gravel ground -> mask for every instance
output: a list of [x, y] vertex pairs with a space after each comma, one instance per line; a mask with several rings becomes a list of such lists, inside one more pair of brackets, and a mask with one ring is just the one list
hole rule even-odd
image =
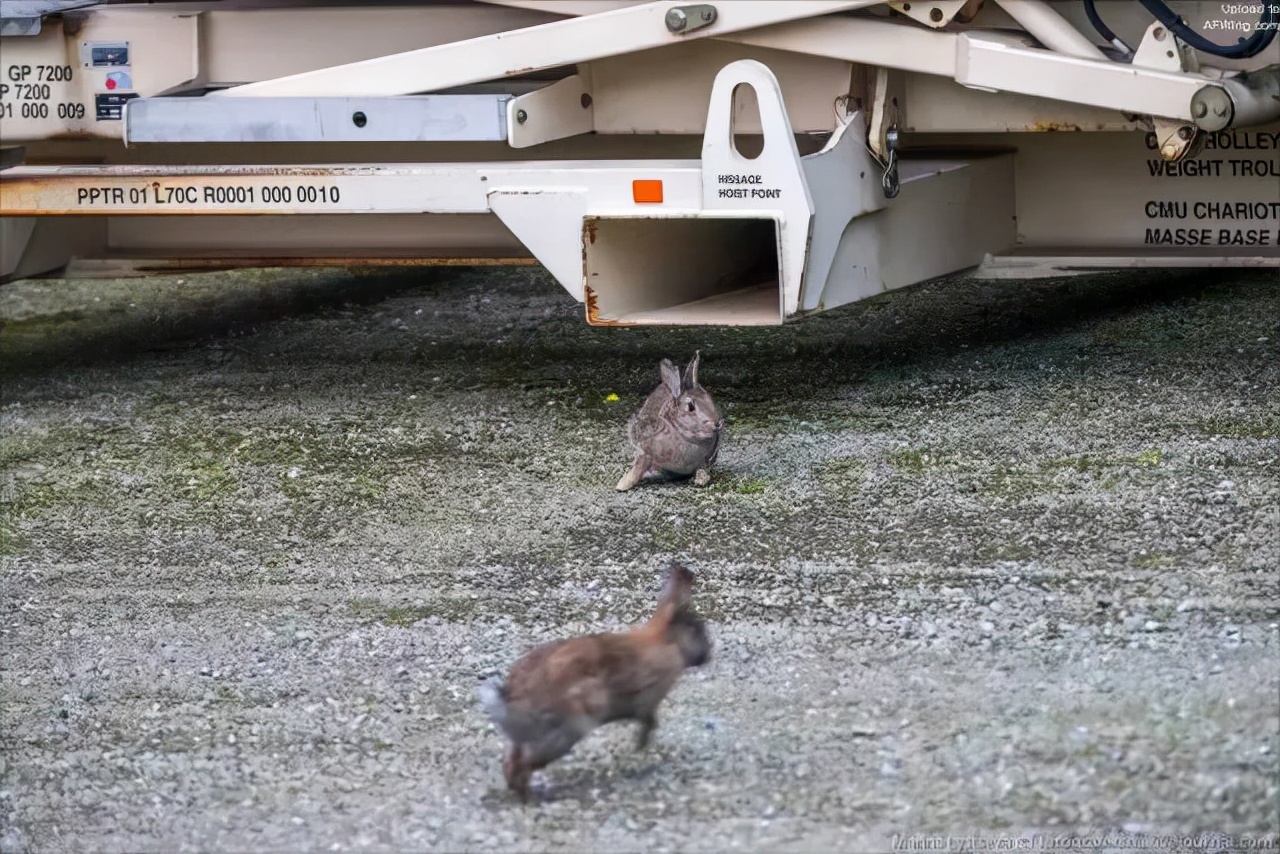
[[[1280, 802], [1280, 606], [1275, 592], [1280, 554], [1280, 293], [1274, 271], [1096, 276], [1022, 283], [935, 282], [770, 331], [589, 329], [576, 305], [536, 269], [399, 272], [257, 271], [121, 280], [15, 282], [0, 288], [4, 516], [0, 536], [0, 852], [343, 850], [479, 851], [920, 851], [948, 835], [1080, 851], [1065, 837], [1110, 834], [1101, 850], [1123, 851], [1163, 834], [1198, 835], [1200, 845], [1274, 843]], [[539, 641], [638, 621], [651, 607], [665, 562], [676, 557], [700, 573], [699, 602], [717, 641], [712, 661], [676, 686], [649, 751], [636, 753], [628, 726], [605, 727], [548, 771], [538, 802], [523, 808], [505, 793], [499, 764], [504, 742], [480, 712], [474, 686]], [[688, 359], [695, 347], [730, 429], [712, 484], [612, 489], [628, 465], [623, 423], [655, 383], [658, 358]]]

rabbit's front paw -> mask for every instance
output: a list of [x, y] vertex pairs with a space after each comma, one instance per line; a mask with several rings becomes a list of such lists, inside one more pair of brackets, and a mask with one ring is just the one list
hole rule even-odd
[[705, 468], [700, 468], [695, 472], [694, 483], [696, 487], [705, 487], [711, 482], [711, 476], [709, 470]]

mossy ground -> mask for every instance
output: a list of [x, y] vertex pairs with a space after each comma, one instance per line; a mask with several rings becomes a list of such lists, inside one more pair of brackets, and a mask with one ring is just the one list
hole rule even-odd
[[[0, 287], [0, 619], [4, 625], [0, 823], [20, 829], [16, 850], [61, 827], [46, 849], [276, 848], [605, 849], [711, 848], [711, 839], [754, 849], [872, 850], [897, 833], [1045, 828], [1252, 832], [1273, 829], [1277, 805], [1277, 618], [1280, 291], [1273, 272], [1140, 273], [1018, 283], [934, 282], [774, 329], [595, 329], [555, 284], [534, 269], [411, 272], [251, 271], [137, 280], [20, 282]], [[662, 565], [675, 558], [699, 572], [698, 603], [717, 637], [714, 663], [677, 686], [653, 754], [632, 754], [624, 735], [600, 734], [553, 771], [554, 797], [538, 811], [509, 810], [497, 777], [501, 743], [478, 712], [471, 687], [539, 640], [632, 624], [651, 609]], [[614, 492], [629, 462], [623, 425], [657, 381], [657, 361], [694, 352], [730, 426], [711, 485], [662, 484]]]

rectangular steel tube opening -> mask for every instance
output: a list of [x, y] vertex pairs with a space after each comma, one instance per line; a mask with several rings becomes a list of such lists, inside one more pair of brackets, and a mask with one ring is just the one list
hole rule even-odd
[[767, 218], [692, 218], [586, 217], [582, 237], [587, 319], [593, 325], [778, 325], [782, 323], [778, 222]]

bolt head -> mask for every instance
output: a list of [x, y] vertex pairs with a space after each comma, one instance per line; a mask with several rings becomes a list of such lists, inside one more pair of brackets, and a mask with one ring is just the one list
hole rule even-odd
[[1178, 149], [1173, 143], [1167, 143], [1162, 147], [1161, 152], [1162, 156], [1166, 159], [1172, 159], [1176, 156]]
[[1204, 118], [1208, 112], [1208, 106], [1202, 101], [1197, 101], [1193, 103], [1192, 108], [1193, 117], [1198, 118]]
[[670, 32], [679, 32], [685, 29], [688, 24], [688, 18], [686, 14], [682, 9], [674, 8], [666, 12], [665, 21], [666, 26]]
[[522, 124], [527, 121], [528, 115], [526, 111], [521, 109], [516, 112], [516, 119], [517, 123]]

